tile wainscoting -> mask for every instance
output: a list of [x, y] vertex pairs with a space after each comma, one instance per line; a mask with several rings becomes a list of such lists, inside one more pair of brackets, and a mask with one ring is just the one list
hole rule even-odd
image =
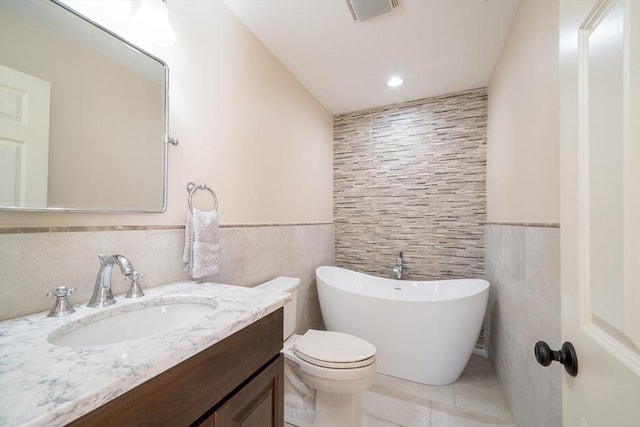
[[487, 90], [483, 88], [454, 94], [425, 99], [341, 115], [334, 119], [334, 220], [336, 236], [336, 266], [390, 278], [398, 251], [404, 251], [404, 275], [412, 279], [480, 278], [484, 276], [484, 223], [486, 219], [486, 146]]
[[488, 331], [489, 356], [515, 422], [520, 427], [558, 427], [562, 425], [561, 388], [562, 367], [557, 363], [545, 368], [537, 364], [534, 355], [534, 344], [540, 340], [545, 340], [554, 348], [561, 347], [560, 300], [560, 229], [557, 224], [499, 224], [491, 223], [486, 225], [485, 239], [486, 278], [491, 284], [491, 293], [488, 311], [489, 326]]
[[[53, 302], [45, 296], [49, 290], [62, 285], [74, 286], [77, 292], [69, 298], [73, 304], [86, 303], [91, 296], [98, 268], [97, 254], [124, 254], [138, 270], [146, 275], [142, 282], [142, 289], [188, 278], [181, 260], [184, 241], [184, 226], [156, 227], [74, 227], [55, 229], [3, 228], [0, 234], [0, 320], [50, 309]], [[208, 281], [245, 286], [251, 286], [280, 275], [299, 277], [301, 281], [298, 299], [298, 332], [306, 331], [310, 327], [323, 329], [315, 283], [315, 267], [334, 264], [334, 224], [295, 224], [289, 225], [223, 226], [220, 230], [221, 254], [221, 274], [217, 277], [210, 277]], [[115, 267], [113, 278], [113, 291], [117, 294], [126, 292], [129, 285]]]

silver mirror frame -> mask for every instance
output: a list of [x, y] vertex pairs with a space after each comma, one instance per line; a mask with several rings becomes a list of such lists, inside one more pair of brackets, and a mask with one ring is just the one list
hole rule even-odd
[[53, 3], [110, 35], [123, 43], [128, 47], [136, 52], [143, 54], [160, 63], [164, 68], [165, 73], [164, 77], [165, 81], [164, 90], [164, 135], [162, 143], [163, 147], [162, 184], [161, 206], [159, 210], [123, 210], [96, 209], [84, 208], [42, 207], [34, 207], [0, 206], [0, 211], [29, 212], [67, 212], [90, 213], [162, 213], [166, 211], [167, 205], [168, 177], [168, 144], [177, 145], [177, 140], [169, 137], [168, 131], [169, 113], [169, 67], [164, 61], [152, 54], [139, 47], [103, 26], [80, 13], [58, 0], [48, 0]]

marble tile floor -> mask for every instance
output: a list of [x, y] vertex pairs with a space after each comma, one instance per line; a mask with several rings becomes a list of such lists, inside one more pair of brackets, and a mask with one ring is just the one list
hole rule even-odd
[[[428, 386], [388, 376], [377, 374], [374, 384], [363, 393], [363, 418], [362, 427], [515, 427], [493, 369], [487, 359], [474, 354], [457, 383], [445, 386]], [[286, 423], [284, 427], [293, 427]]]

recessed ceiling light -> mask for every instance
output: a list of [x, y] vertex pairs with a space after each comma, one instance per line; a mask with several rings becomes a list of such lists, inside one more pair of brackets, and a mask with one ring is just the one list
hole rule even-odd
[[393, 76], [387, 80], [387, 86], [390, 87], [397, 87], [402, 85], [404, 81], [401, 77], [397, 76]]

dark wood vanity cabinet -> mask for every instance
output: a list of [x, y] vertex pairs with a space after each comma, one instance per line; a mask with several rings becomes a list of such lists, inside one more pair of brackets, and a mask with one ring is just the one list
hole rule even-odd
[[71, 426], [138, 426], [259, 427], [282, 427], [284, 423], [283, 406], [283, 357], [280, 353], [282, 346], [282, 333], [283, 311], [279, 309], [219, 342], [69, 424]]

